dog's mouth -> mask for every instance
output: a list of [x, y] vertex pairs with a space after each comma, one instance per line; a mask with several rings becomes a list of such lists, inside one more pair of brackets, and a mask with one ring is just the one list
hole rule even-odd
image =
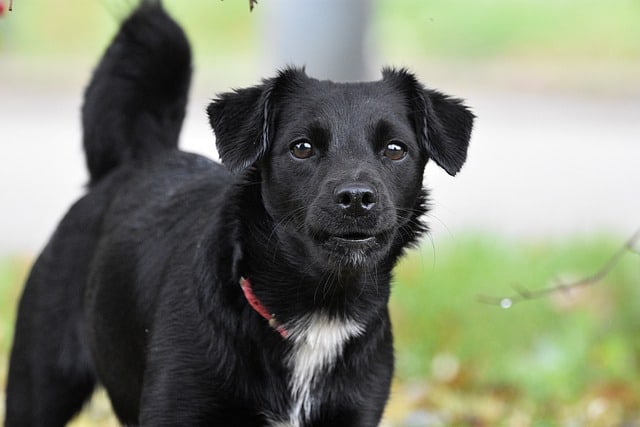
[[317, 247], [329, 252], [334, 256], [342, 257], [351, 254], [357, 254], [366, 258], [371, 257], [375, 258], [374, 254], [385, 250], [388, 245], [390, 237], [390, 233], [371, 230], [358, 230], [354, 231], [341, 232], [329, 231], [316, 231], [311, 234]]
[[384, 255], [389, 247], [390, 236], [388, 232], [369, 232], [358, 230], [359, 231], [339, 232], [317, 232], [313, 233], [316, 248], [320, 249], [324, 259], [331, 265], [335, 267], [360, 270], [367, 267], [379, 261]]
[[355, 233], [349, 233], [333, 235], [328, 237], [327, 240], [332, 240], [338, 243], [347, 244], [361, 244], [374, 243], [377, 236], [364, 233], [353, 232]]
[[316, 243], [323, 245], [338, 246], [345, 246], [374, 244], [382, 238], [382, 234], [381, 234], [360, 231], [344, 232], [314, 231], [312, 234]]

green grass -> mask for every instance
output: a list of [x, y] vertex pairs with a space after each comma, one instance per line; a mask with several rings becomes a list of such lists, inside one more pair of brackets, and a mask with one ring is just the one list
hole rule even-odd
[[[13, 327], [18, 298], [22, 287], [30, 261], [17, 257], [10, 257], [8, 258], [0, 258], [0, 358], [4, 357], [9, 351], [13, 333]], [[0, 373], [4, 369], [0, 366]]]
[[[567, 294], [559, 293], [547, 298], [525, 301], [506, 309], [478, 302], [478, 295], [512, 296], [514, 284], [532, 290], [551, 286], [555, 277], [582, 278], [595, 273], [622, 243], [618, 240], [598, 237], [552, 242], [521, 242], [487, 236], [466, 236], [433, 249], [428, 247], [410, 254], [397, 269], [392, 301], [395, 340], [398, 354], [397, 373], [400, 382], [411, 382], [417, 379], [442, 385], [459, 394], [481, 395], [491, 390], [510, 390], [507, 401], [523, 405], [539, 416], [559, 416], [557, 406], [578, 404], [586, 396], [615, 386], [632, 395], [640, 396], [640, 342], [637, 338], [640, 327], [640, 256], [630, 252], [602, 282]], [[640, 397], [632, 399], [624, 409], [639, 418]], [[442, 368], [442, 360], [454, 362], [455, 371], [447, 373], [447, 363]]]
[[[640, 255], [629, 252], [603, 281], [568, 295], [561, 294], [517, 304], [508, 310], [478, 302], [477, 295], [509, 296], [515, 283], [532, 290], [550, 286], [556, 277], [580, 278], [594, 273], [622, 243], [622, 238], [595, 236], [553, 241], [515, 240], [486, 235], [466, 234], [409, 253], [396, 270], [391, 304], [397, 357], [397, 382], [388, 413], [388, 420], [399, 427], [408, 412], [423, 410], [436, 414], [448, 425], [527, 425], [536, 426], [568, 424], [602, 426], [640, 421]], [[0, 261], [0, 360], [6, 362], [17, 299], [24, 277], [26, 264], [22, 259], [8, 258]], [[73, 425], [115, 425], [108, 418], [104, 398]], [[5, 362], [0, 368], [0, 382], [6, 378]]]

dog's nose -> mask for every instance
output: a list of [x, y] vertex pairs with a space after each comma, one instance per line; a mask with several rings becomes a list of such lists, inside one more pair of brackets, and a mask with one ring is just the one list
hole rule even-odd
[[334, 200], [339, 207], [342, 208], [344, 213], [355, 217], [367, 215], [377, 202], [377, 195], [374, 189], [369, 185], [361, 183], [346, 183], [338, 186], [334, 192]]

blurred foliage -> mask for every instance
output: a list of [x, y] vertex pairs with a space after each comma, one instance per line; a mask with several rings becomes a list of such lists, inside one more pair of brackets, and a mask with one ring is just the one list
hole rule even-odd
[[[16, 1], [13, 11], [0, 21], [0, 52], [4, 51], [28, 55], [60, 55], [67, 56], [88, 55], [98, 57], [101, 53], [97, 46], [106, 46], [121, 20], [125, 18], [137, 1], [117, 0], [54, 2], [46, 0]], [[173, 0], [165, 0], [163, 3], [175, 19], [181, 22], [199, 56], [218, 55], [250, 55], [255, 44], [258, 16], [254, 13], [249, 13], [248, 1], [192, 0], [188, 2]]]
[[[526, 58], [531, 56], [544, 58], [597, 60], [602, 59], [640, 58], [640, 2], [633, 0], [469, 0], [380, 0], [375, 22], [379, 30], [379, 43], [387, 55], [422, 55], [461, 58], [500, 57]], [[394, 49], [384, 49], [390, 46]]]
[[[636, 0], [410, 0], [374, 0], [373, 38], [386, 59], [416, 55], [465, 59], [487, 57], [538, 57], [562, 59], [627, 59], [640, 57], [640, 3]], [[29, 54], [99, 55], [96, 46], [105, 46], [119, 21], [136, 2], [124, 0], [54, 2], [46, 0], [16, 1], [13, 12], [0, 19], [0, 51]], [[265, 16], [271, 0], [264, 0], [250, 13], [247, 1], [193, 0], [187, 2], [176, 0], [163, 0], [168, 9], [182, 23], [194, 44], [197, 58], [258, 55], [267, 22]]]
[[[387, 425], [400, 426], [452, 425], [469, 426], [522, 426], [569, 425], [592, 426], [633, 425], [640, 423], [640, 342], [637, 337], [640, 326], [640, 256], [629, 252], [602, 282], [567, 294], [559, 293], [545, 299], [522, 302], [507, 310], [477, 302], [477, 295], [507, 296], [513, 293], [513, 283], [535, 290], [553, 284], [554, 277], [579, 278], [595, 273], [624, 240], [607, 237], [583, 237], [554, 241], [514, 240], [493, 236], [466, 234], [436, 246], [425, 245], [419, 250], [410, 252], [396, 269], [391, 304], [397, 357], [396, 380], [387, 413]], [[8, 354], [17, 297], [26, 273], [27, 263], [23, 258], [0, 259], [0, 400], [4, 389]], [[89, 408], [75, 421], [74, 426], [116, 426], [102, 392]]]
[[[559, 276], [566, 280], [581, 278], [596, 273], [622, 242], [605, 238], [581, 238], [568, 241], [546, 242], [519, 242], [487, 236], [466, 236], [435, 249], [427, 247], [410, 254], [397, 268], [392, 300], [395, 342], [398, 350], [397, 373], [400, 383], [413, 383], [418, 378], [429, 384], [441, 386], [436, 393], [424, 392], [430, 407], [456, 402], [468, 411], [467, 416], [478, 416], [470, 408], [470, 402], [484, 403], [502, 407], [487, 425], [503, 422], [517, 411], [539, 421], [546, 418], [560, 420], [568, 408], [576, 407], [574, 415], [586, 413], [584, 406], [598, 397], [606, 404], [615, 403], [619, 412], [618, 423], [629, 417], [640, 422], [640, 343], [636, 337], [640, 328], [640, 257], [630, 251], [602, 282], [591, 286], [553, 295], [549, 298], [522, 302], [508, 309], [477, 302], [478, 295], [509, 296], [514, 293], [513, 284], [534, 290], [552, 285]], [[451, 416], [460, 412], [452, 407], [439, 408], [443, 414]]]

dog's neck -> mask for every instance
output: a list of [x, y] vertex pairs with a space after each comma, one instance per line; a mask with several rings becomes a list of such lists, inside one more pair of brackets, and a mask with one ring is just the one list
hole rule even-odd
[[[269, 319], [273, 318], [280, 324], [289, 325], [312, 313], [322, 314], [332, 318], [356, 320], [362, 322], [386, 308], [389, 296], [390, 268], [348, 274], [311, 275], [303, 271], [296, 265], [275, 253], [276, 248], [266, 253], [275, 254], [267, 260], [260, 256], [261, 251], [255, 251], [250, 247], [245, 247], [240, 269], [242, 276], [247, 276], [251, 284], [251, 292], [249, 297], [257, 301], [266, 315], [260, 315]], [[249, 299], [245, 291], [245, 298]]]

